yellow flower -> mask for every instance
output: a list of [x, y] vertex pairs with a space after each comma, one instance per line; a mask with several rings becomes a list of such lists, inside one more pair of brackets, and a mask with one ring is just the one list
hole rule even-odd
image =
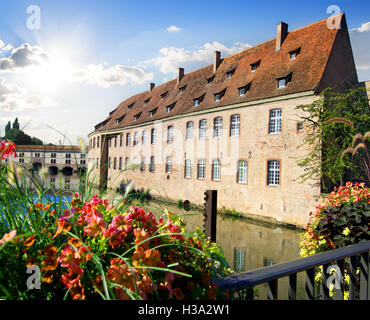
[[348, 227], [346, 227], [342, 233], [343, 235], [348, 236], [350, 233], [350, 231]]

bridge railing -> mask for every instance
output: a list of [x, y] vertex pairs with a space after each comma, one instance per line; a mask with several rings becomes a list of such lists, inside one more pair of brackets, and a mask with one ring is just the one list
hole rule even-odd
[[[317, 300], [315, 299], [327, 300], [331, 299], [338, 300], [344, 300], [345, 282], [345, 270], [349, 277], [349, 300], [370, 300], [370, 287], [369, 274], [370, 262], [369, 258], [370, 248], [370, 241], [362, 241], [362, 242], [346, 247], [336, 249], [299, 259], [229, 276], [218, 280], [214, 282], [223, 290], [228, 290], [231, 299], [254, 299], [254, 292], [253, 287], [265, 283], [268, 285], [268, 299], [278, 299], [278, 287], [279, 279], [289, 276], [288, 295], [289, 300], [297, 300], [297, 274], [303, 271], [306, 275], [305, 286], [305, 296], [307, 300]], [[322, 277], [319, 289], [317, 286], [318, 282], [315, 282], [315, 274], [320, 266], [323, 266]], [[334, 285], [335, 292], [330, 296], [330, 284]], [[335, 274], [331, 271], [335, 269]]]

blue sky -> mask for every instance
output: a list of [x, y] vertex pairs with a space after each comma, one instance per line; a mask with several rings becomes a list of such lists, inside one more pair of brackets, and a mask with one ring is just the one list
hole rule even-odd
[[64, 133], [75, 144], [78, 136], [85, 138], [94, 129], [94, 125], [101, 121], [123, 100], [131, 95], [148, 89], [150, 81], [159, 84], [174, 78], [177, 67], [181, 66], [188, 72], [211, 63], [213, 50], [219, 50], [226, 56], [275, 37], [276, 25], [280, 20], [286, 22], [292, 30], [329, 17], [334, 11], [326, 12], [329, 6], [334, 4], [336, 9], [346, 13], [359, 79], [363, 81], [370, 79], [370, 2], [361, 0], [351, 1], [239, 1], [235, 0], [223, 1], [151, 1], [147, 0], [125, 1], [69, 1], [46, 1], [0, 0], [2, 7], [0, 14], [0, 135], [3, 134], [5, 123], [18, 117], [27, 134], [39, 137], [46, 143], [56, 143], [64, 137], [59, 133]]

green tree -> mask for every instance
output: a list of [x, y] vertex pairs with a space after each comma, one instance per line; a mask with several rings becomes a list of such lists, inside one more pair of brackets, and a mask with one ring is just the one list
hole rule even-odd
[[15, 118], [14, 122], [13, 123], [13, 129], [15, 129], [19, 130], [20, 129], [18, 119], [19, 118]]
[[5, 127], [5, 135], [6, 137], [11, 129], [11, 125], [10, 120]]
[[[335, 92], [330, 88], [323, 91], [320, 95], [318, 99], [311, 104], [297, 106], [297, 110], [302, 112], [301, 118], [307, 130], [300, 148], [304, 147], [307, 151], [306, 155], [298, 159], [298, 163], [306, 171], [297, 179], [303, 182], [309, 179], [317, 179], [320, 183], [323, 192], [327, 192], [332, 191], [333, 187], [343, 183], [344, 178], [357, 178], [361, 177], [361, 170], [359, 161], [350, 157], [341, 157], [342, 153], [352, 145], [353, 139], [356, 134], [364, 134], [370, 130], [370, 113], [369, 102], [366, 90], [363, 88], [351, 88], [342, 93]], [[351, 177], [347, 176], [350, 171]]]

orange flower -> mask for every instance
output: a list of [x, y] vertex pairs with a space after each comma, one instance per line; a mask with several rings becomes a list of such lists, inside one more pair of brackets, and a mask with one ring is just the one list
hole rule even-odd
[[33, 265], [35, 265], [35, 259], [31, 256], [29, 256], [26, 261], [26, 266], [27, 268]]
[[32, 235], [29, 237], [23, 242], [24, 246], [29, 247], [31, 247], [34, 243], [36, 239], [36, 235]]
[[41, 210], [43, 209], [43, 204], [42, 203], [38, 203], [34, 205], [35, 208]]
[[161, 260], [161, 256], [159, 251], [157, 250], [148, 249], [144, 251], [135, 251], [133, 254], [132, 258], [132, 262], [133, 266], [143, 266], [141, 265], [148, 266], [155, 266], [153, 267], [159, 266], [163, 266], [163, 262]]
[[58, 250], [57, 249], [54, 244], [50, 244], [44, 249], [44, 253], [46, 256], [42, 262], [42, 271], [52, 271], [56, 269], [58, 264], [57, 255]]
[[42, 274], [42, 281], [46, 283], [51, 284], [54, 280], [54, 272], [50, 270]]

